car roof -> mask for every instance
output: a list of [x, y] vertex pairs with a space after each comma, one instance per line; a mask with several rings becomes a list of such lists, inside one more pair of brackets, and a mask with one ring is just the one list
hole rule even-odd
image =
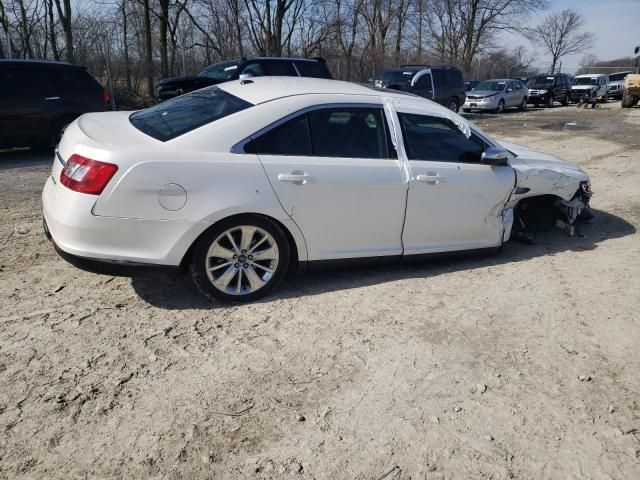
[[359, 84], [336, 80], [305, 77], [288, 77], [267, 76], [263, 77], [256, 77], [246, 80], [232, 80], [216, 86], [253, 104], [259, 104], [290, 96], [316, 94], [366, 96], [384, 98], [388, 97], [405, 98], [409, 96], [418, 100], [425, 100], [417, 96], [393, 90], [374, 88]]
[[590, 78], [595, 77], [606, 76], [606, 74], [598, 73], [594, 73], [592, 74], [583, 74], [577, 75], [573, 78]]
[[401, 66], [384, 70], [383, 74], [384, 73], [391, 72], [414, 71], [418, 71], [426, 69], [445, 69], [456, 70], [456, 68], [452, 66], [432, 65], [403, 65]]
[[84, 68], [86, 67], [71, 64], [66, 62], [56, 61], [39, 60], [17, 59], [0, 59], [0, 65], [30, 66], [53, 66], [57, 67], [80, 68]]

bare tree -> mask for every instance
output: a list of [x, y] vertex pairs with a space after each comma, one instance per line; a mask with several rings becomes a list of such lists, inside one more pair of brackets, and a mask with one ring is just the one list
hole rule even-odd
[[555, 73], [556, 67], [559, 59], [567, 55], [579, 53], [589, 49], [595, 40], [594, 34], [582, 30], [585, 22], [581, 13], [576, 10], [566, 9], [558, 13], [552, 13], [546, 16], [540, 25], [533, 28], [528, 29], [524, 31], [525, 36], [535, 44], [543, 46], [552, 58], [550, 73]]
[[75, 58], [73, 40], [72, 13], [71, 4], [71, 0], [62, 0], [62, 5], [60, 4], [61, 0], [54, 0], [60, 21], [64, 32], [65, 44], [65, 56], [68, 63], [75, 63]]

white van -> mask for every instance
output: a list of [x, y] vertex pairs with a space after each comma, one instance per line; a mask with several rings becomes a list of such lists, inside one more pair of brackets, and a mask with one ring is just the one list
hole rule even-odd
[[607, 74], [585, 74], [574, 77], [571, 92], [571, 102], [577, 102], [583, 97], [588, 100], [595, 97], [597, 101], [603, 102], [607, 100], [609, 81]]

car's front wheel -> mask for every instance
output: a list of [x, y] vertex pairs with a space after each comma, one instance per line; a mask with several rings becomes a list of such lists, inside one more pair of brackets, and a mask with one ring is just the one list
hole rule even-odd
[[495, 113], [501, 114], [504, 112], [505, 108], [505, 104], [504, 100], [501, 99], [498, 104], [497, 108], [495, 109]]
[[570, 98], [569, 94], [565, 94], [561, 103], [564, 106], [568, 106], [569, 104]]
[[280, 226], [270, 219], [257, 215], [246, 215], [222, 221], [203, 234], [197, 242], [192, 255], [190, 268], [192, 279], [201, 292], [210, 297], [229, 302], [250, 302], [266, 295], [282, 281], [289, 267], [290, 249], [288, 239]]

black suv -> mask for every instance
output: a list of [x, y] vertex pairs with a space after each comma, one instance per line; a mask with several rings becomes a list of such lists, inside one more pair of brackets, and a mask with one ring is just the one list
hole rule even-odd
[[0, 90], [2, 97], [0, 104], [0, 148], [23, 147], [47, 147], [55, 145], [59, 139], [63, 128], [81, 114], [96, 111], [104, 111], [110, 99], [107, 91], [82, 67], [60, 62], [17, 60], [0, 60]]
[[174, 77], [160, 80], [155, 83], [157, 96], [161, 101], [208, 86], [238, 79], [240, 75], [255, 76], [296, 76], [332, 79], [332, 75], [328, 69], [325, 60], [319, 57], [309, 59], [301, 58], [277, 58], [264, 57], [258, 58], [227, 61], [210, 65], [196, 76]]
[[528, 103], [533, 104], [537, 107], [540, 103], [547, 107], [553, 107], [555, 101], [559, 101], [565, 106], [569, 105], [572, 83], [571, 79], [567, 74], [557, 73], [559, 74], [539, 75], [531, 79], [526, 83], [529, 90]]
[[412, 65], [403, 65], [398, 68], [387, 70], [382, 73], [375, 82], [376, 86], [409, 92], [427, 98], [443, 105], [456, 113], [466, 100], [465, 85], [461, 72], [456, 67], [446, 66]]

